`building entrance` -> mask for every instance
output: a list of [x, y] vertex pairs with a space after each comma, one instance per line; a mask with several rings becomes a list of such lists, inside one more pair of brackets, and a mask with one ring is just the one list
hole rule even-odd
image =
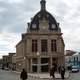
[[32, 72], [37, 72], [37, 65], [38, 61], [37, 63], [37, 58], [33, 58], [32, 61]]
[[[38, 72], [38, 70], [41, 70], [39, 72], [48, 72], [49, 68], [49, 58], [42, 58], [40, 59], [40, 63], [38, 63], [38, 59], [37, 58], [33, 58], [32, 61], [32, 72]], [[38, 69], [38, 68], [39, 68], [40, 69]]]
[[49, 68], [48, 61], [49, 63], [49, 59], [47, 58], [41, 58], [41, 72], [48, 72]]

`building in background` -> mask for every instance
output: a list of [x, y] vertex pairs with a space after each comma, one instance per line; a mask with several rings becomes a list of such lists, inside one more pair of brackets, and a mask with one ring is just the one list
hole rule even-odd
[[2, 59], [0, 59], [0, 69], [2, 66]]
[[3, 68], [7, 68], [12, 69], [13, 66], [12, 61], [12, 56], [16, 53], [9, 53], [8, 55], [4, 56], [3, 55], [2, 62], [2, 66]]
[[2, 62], [2, 68], [5, 69], [3, 68], [8, 67], [8, 56], [6, 54], [4, 57], [3, 55]]
[[15, 53], [9, 53], [8, 58], [8, 65], [9, 69], [12, 69], [13, 68], [12, 59], [13, 55], [15, 55]]
[[65, 59], [66, 66], [78, 66], [80, 69], [80, 53], [75, 51], [70, 50], [66, 50], [66, 54]]
[[46, 2], [45, 0], [41, 0], [41, 10], [30, 20], [32, 21], [28, 23], [28, 25], [27, 32], [23, 34], [22, 35], [22, 39], [16, 46], [16, 69], [20, 71], [20, 69], [21, 71], [23, 67], [24, 68], [29, 72], [48, 72], [50, 70], [51, 66], [56, 65], [56, 67], [59, 65], [64, 65], [65, 63], [65, 55], [64, 57], [65, 46], [62, 36], [61, 30], [59, 26], [59, 24], [56, 20], [46, 9]]
[[16, 55], [15, 53], [12, 57], [12, 70], [16, 70]]

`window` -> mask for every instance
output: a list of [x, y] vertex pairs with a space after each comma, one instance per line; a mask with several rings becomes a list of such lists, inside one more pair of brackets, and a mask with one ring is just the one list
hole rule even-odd
[[41, 40], [41, 51], [43, 52], [47, 52], [47, 40]]
[[53, 23], [53, 25], [50, 21], [49, 26], [49, 30], [57, 30], [57, 28], [56, 24]]
[[46, 58], [41, 58], [41, 72], [48, 72], [49, 68], [48, 61], [50, 59]]
[[75, 62], [75, 58], [74, 56], [74, 60]]
[[51, 49], [52, 53], [53, 51], [57, 51], [56, 40], [51, 40]]
[[37, 64], [37, 58], [33, 58], [32, 61], [33, 64]]
[[78, 58], [77, 56], [77, 60], [78, 62]]
[[36, 24], [33, 24], [32, 27], [34, 29], [36, 29]]
[[38, 50], [37, 45], [37, 40], [32, 40], [32, 52], [37, 52], [37, 48]]

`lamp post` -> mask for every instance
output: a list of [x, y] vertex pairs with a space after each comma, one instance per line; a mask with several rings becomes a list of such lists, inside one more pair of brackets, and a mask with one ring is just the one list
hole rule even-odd
[[26, 57], [24, 56], [23, 60], [24, 58], [24, 67], [22, 68], [26, 69]]
[[24, 61], [26, 58], [27, 57], [24, 57]]
[[37, 66], [38, 64], [37, 69], [38, 78], [39, 78], [39, 74], [40, 68], [40, 62], [39, 57], [40, 59], [40, 54], [41, 53], [37, 52], [38, 62]]
[[21, 63], [17, 64], [20, 66], [21, 66]]

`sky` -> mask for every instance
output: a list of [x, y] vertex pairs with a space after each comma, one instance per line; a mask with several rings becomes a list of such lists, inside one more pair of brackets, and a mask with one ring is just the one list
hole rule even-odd
[[[40, 9], [40, 1], [42, 0], [0, 0], [0, 58], [4, 55], [6, 55], [11, 52], [12, 54], [12, 52], [16, 52], [16, 45], [21, 39], [21, 34], [26, 32], [27, 28], [27, 23], [31, 21], [30, 20]], [[47, 11], [51, 13], [60, 24], [60, 27], [62, 31], [63, 35], [62, 34], [64, 41], [65, 45], [65, 49], [72, 50], [80, 52], [80, 35], [79, 37], [80, 33], [80, 0], [46, 0], [46, 3]]]

